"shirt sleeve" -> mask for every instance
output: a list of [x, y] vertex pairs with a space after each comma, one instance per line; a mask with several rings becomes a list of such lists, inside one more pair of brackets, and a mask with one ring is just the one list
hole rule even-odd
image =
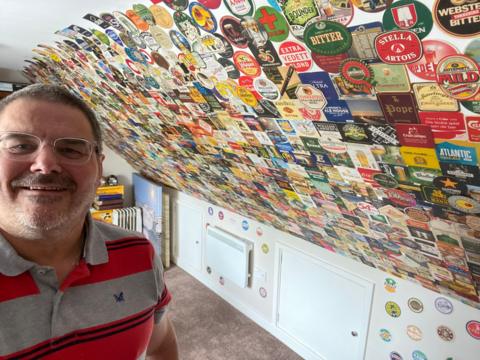
[[167, 306], [170, 301], [172, 297], [165, 284], [164, 279], [163, 266], [159, 257], [155, 252], [154, 256], [153, 261], [155, 280], [157, 289], [158, 298], [158, 302], [155, 306], [154, 319], [155, 324], [158, 324], [166, 310]]

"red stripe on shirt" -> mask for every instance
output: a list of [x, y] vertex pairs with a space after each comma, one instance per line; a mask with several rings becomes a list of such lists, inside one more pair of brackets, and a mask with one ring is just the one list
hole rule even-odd
[[6, 301], [22, 297], [39, 294], [40, 292], [34, 280], [28, 271], [20, 275], [12, 277], [0, 274], [0, 302]]

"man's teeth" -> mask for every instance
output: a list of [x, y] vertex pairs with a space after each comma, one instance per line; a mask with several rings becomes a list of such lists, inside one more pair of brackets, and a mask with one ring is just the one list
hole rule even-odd
[[29, 186], [31, 187], [26, 187], [30, 190], [43, 190], [56, 191], [60, 191], [65, 189], [58, 187], [53, 187], [35, 186]]

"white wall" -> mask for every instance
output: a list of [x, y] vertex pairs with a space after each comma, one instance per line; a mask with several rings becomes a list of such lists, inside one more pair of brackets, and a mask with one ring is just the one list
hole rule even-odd
[[[457, 300], [449, 298], [453, 306], [453, 312], [447, 315], [439, 312], [435, 306], [435, 299], [448, 296], [438, 294], [410, 281], [406, 281], [326, 250], [316, 245], [282, 232], [260, 223], [178, 192], [173, 209], [186, 206], [197, 210], [187, 212], [198, 219], [192, 219], [187, 217], [175, 219], [173, 239], [180, 242], [173, 244], [173, 251], [176, 263], [262, 326], [271, 332], [307, 359], [319, 359], [313, 353], [276, 327], [278, 264], [278, 249], [286, 246], [297, 250], [328, 264], [338, 267], [374, 283], [375, 287], [367, 343], [366, 360], [390, 360], [390, 352], [395, 351], [401, 354], [404, 360], [411, 359], [413, 351], [420, 350], [425, 354], [428, 360], [445, 360], [450, 357], [456, 360], [480, 360], [480, 342], [466, 333], [466, 323], [471, 320], [480, 321], [480, 311]], [[205, 269], [202, 252], [203, 246], [196, 246], [197, 242], [203, 243], [206, 224], [218, 227], [254, 242], [254, 255], [253, 260], [256, 271], [251, 288], [242, 289], [226, 281], [223, 286], [219, 281], [219, 275], [213, 272], [209, 275]], [[395, 319], [385, 312], [386, 301], [394, 301], [401, 307], [401, 315]], [[453, 341], [442, 340], [437, 334], [437, 328], [441, 325], [448, 326], [454, 333]], [[410, 297], [415, 297], [423, 303], [424, 309], [421, 313], [415, 313], [406, 306]], [[408, 325], [416, 325], [422, 332], [422, 340], [413, 341], [407, 334]], [[396, 286], [394, 293], [387, 291], [385, 285], [386, 278], [394, 279]], [[392, 335], [390, 342], [385, 342], [379, 335], [381, 329], [387, 329]], [[201, 265], [195, 264], [191, 252], [194, 247], [200, 252]], [[266, 288], [267, 298], [260, 297], [260, 287]], [[264, 245], [268, 246], [268, 253], [261, 251]], [[197, 229], [192, 229], [195, 223], [199, 224]], [[263, 271], [266, 275], [264, 279], [260, 275]], [[304, 296], [309, 297], [307, 288]], [[223, 212], [223, 219], [218, 215]]]
[[105, 159], [103, 163], [103, 175], [106, 176], [112, 175], [116, 175], [119, 181], [119, 183], [125, 185], [125, 206], [132, 206], [133, 204], [132, 174], [137, 171], [121, 157], [111, 149], [104, 145], [104, 151]]

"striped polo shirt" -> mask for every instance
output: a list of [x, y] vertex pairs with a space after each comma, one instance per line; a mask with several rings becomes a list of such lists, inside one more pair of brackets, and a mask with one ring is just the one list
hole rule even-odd
[[83, 256], [76, 268], [66, 277], [62, 284], [58, 283], [53, 267], [41, 266], [20, 257], [8, 242], [0, 235], [0, 359], [59, 359], [66, 360], [115, 359], [135, 360], [144, 356], [154, 324], [159, 322], [171, 297], [164, 284], [162, 266], [149, 241], [137, 233], [128, 232], [119, 228], [94, 221], [88, 215], [86, 223], [86, 238]]

